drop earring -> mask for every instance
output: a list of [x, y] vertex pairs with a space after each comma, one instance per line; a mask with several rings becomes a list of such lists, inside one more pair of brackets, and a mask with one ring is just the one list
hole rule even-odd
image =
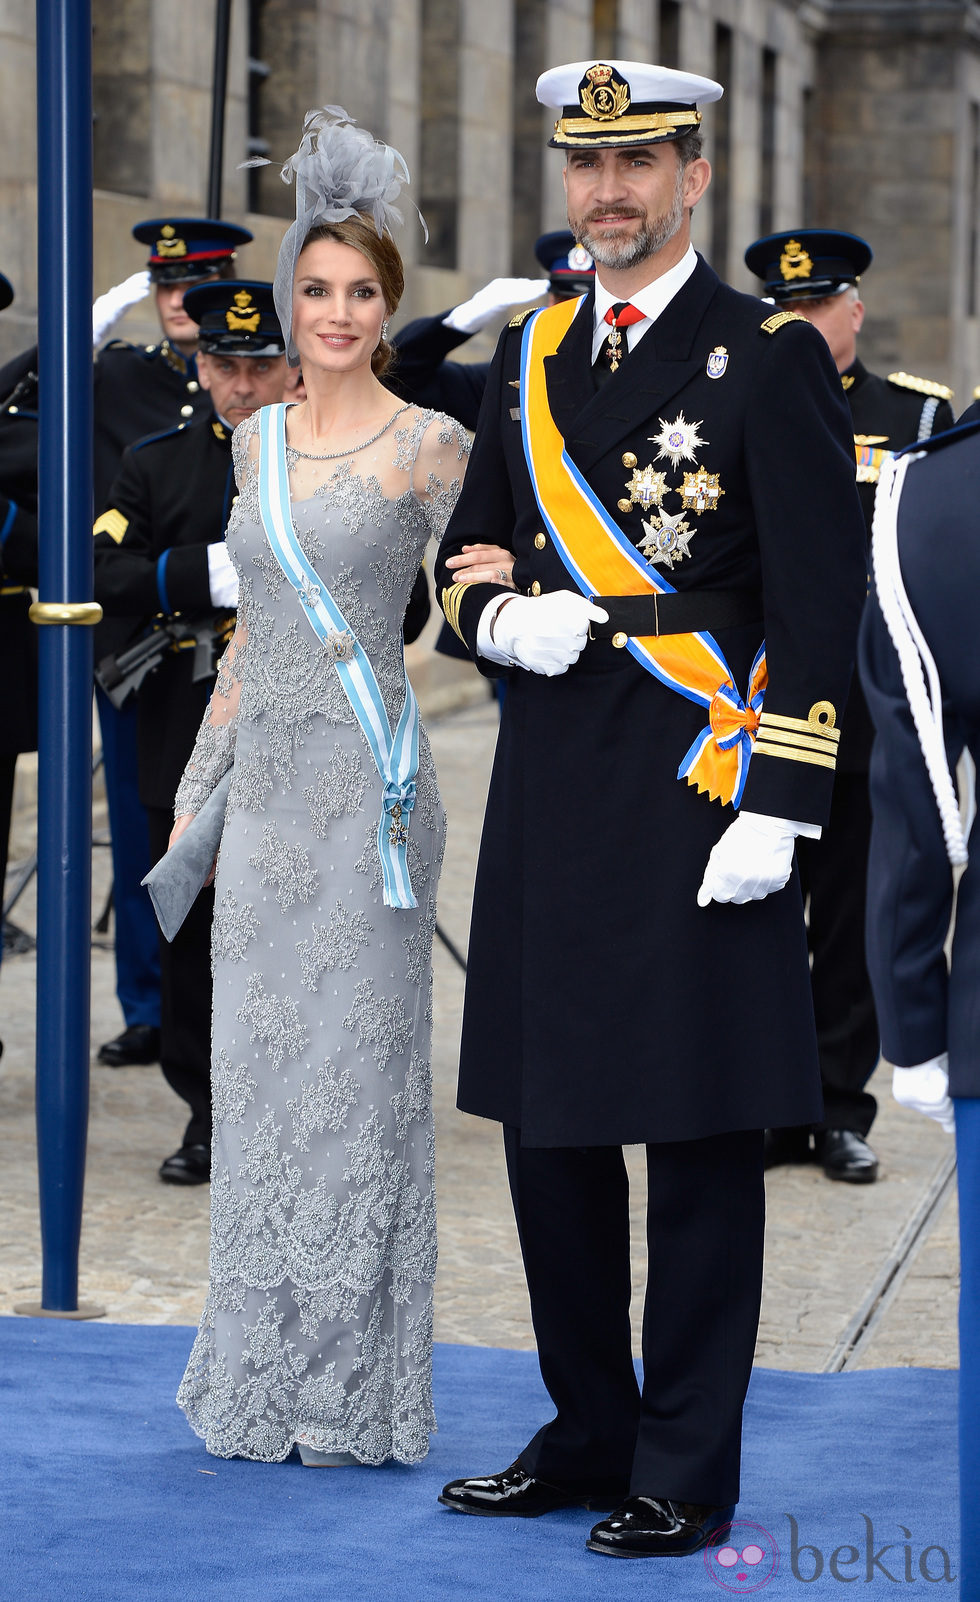
[[383, 321], [381, 327], [381, 341], [384, 342], [387, 337], [389, 322], [389, 318], [386, 317]]

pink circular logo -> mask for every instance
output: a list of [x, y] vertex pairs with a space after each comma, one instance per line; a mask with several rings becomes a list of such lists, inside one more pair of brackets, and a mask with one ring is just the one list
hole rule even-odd
[[735, 1520], [728, 1529], [722, 1544], [704, 1548], [704, 1563], [710, 1578], [721, 1589], [733, 1594], [745, 1594], [761, 1590], [772, 1580], [778, 1571], [780, 1554], [776, 1540], [764, 1527], [746, 1520]]

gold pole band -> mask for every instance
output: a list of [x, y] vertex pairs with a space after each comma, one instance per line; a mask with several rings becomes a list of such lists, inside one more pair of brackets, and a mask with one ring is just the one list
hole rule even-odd
[[37, 625], [75, 625], [94, 626], [101, 621], [103, 614], [102, 606], [92, 601], [79, 603], [54, 603], [34, 602], [29, 609], [30, 620]]

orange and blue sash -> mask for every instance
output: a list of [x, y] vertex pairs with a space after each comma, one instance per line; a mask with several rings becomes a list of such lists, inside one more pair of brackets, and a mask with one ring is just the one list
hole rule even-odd
[[[673, 587], [647, 564], [606, 512], [568, 453], [548, 404], [544, 360], [556, 352], [583, 300], [579, 299], [544, 308], [528, 318], [523, 331], [520, 386], [523, 445], [534, 492], [554, 544], [575, 585], [585, 595], [674, 594]], [[765, 645], [761, 645], [750, 670], [748, 692], [743, 702], [721, 648], [708, 632], [629, 639], [627, 648], [640, 665], [666, 686], [707, 709], [708, 722], [682, 760], [676, 775], [713, 799], [740, 805], [767, 681]]]

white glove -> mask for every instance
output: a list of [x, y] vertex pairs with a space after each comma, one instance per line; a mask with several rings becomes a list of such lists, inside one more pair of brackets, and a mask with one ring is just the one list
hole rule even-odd
[[487, 284], [468, 300], [452, 309], [443, 320], [443, 325], [465, 334], [472, 334], [482, 329], [500, 315], [515, 306], [523, 306], [541, 297], [548, 289], [548, 279], [498, 278]]
[[141, 270], [107, 291], [96, 299], [93, 305], [93, 348], [97, 349], [126, 311], [146, 297], [150, 289], [150, 273], [146, 270]]
[[531, 671], [550, 676], [562, 674], [577, 660], [586, 642], [590, 621], [607, 622], [609, 614], [579, 594], [563, 590], [536, 597], [516, 597], [500, 607], [493, 623], [493, 644], [517, 664]]
[[712, 901], [740, 903], [761, 899], [785, 886], [791, 874], [795, 840], [800, 831], [791, 821], [750, 812], [741, 812], [728, 827], [710, 853], [697, 899], [698, 906], [705, 907]]
[[953, 1105], [948, 1092], [948, 1053], [944, 1052], [930, 1061], [908, 1068], [894, 1067], [892, 1091], [894, 1099], [901, 1105], [936, 1120], [946, 1133], [953, 1133], [955, 1127]]
[[238, 606], [239, 586], [238, 576], [229, 556], [225, 541], [208, 544], [207, 551], [210, 593], [212, 605], [218, 608], [234, 609]]

